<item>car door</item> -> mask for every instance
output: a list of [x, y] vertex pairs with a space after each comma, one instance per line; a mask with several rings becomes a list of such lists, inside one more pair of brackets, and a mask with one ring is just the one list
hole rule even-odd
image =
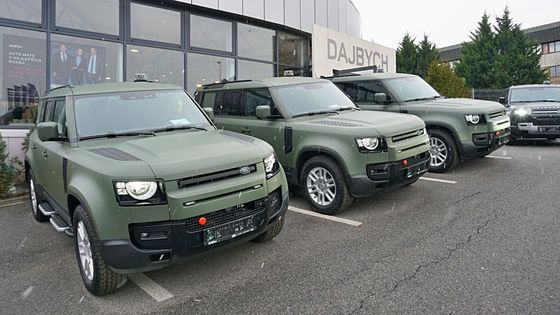
[[[382, 83], [381, 81], [375, 80], [370, 81], [359, 81], [355, 82], [356, 86], [354, 87], [356, 88], [355, 101], [360, 108], [367, 110], [387, 111], [392, 112], [402, 112], [399, 104]], [[388, 101], [384, 103], [377, 103], [375, 100], [375, 93], [384, 93], [387, 97]]]
[[66, 162], [64, 160], [68, 153], [69, 149], [66, 130], [66, 104], [65, 99], [56, 99], [51, 106], [47, 105], [44, 122], [55, 122], [58, 127], [58, 137], [49, 141], [42, 141], [40, 152], [42, 161], [41, 162], [40, 176], [42, 183], [45, 187], [51, 200], [50, 201], [56, 204], [50, 204], [59, 210], [66, 209], [66, 171], [65, 166]]

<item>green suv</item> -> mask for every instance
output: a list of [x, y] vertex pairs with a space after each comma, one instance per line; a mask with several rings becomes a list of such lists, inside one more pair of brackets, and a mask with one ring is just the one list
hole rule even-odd
[[481, 157], [486, 156], [508, 142], [510, 122], [505, 107], [496, 102], [483, 101], [470, 99], [444, 98], [420, 77], [414, 75], [387, 73], [364, 74], [349, 74], [337, 76], [330, 78], [337, 86], [357, 103], [361, 109], [413, 114], [423, 119], [430, 137], [431, 151], [430, 170], [436, 172], [444, 172], [454, 168], [461, 159]]
[[512, 130], [510, 140], [514, 141], [519, 138], [544, 138], [550, 140], [560, 138], [560, 85], [538, 84], [533, 85], [527, 85], [513, 86], [506, 90], [507, 98], [502, 97], [498, 100], [506, 106], [510, 115], [512, 126]]
[[259, 81], [243, 81], [213, 84], [199, 87], [195, 97], [206, 110], [214, 109], [215, 123], [224, 129], [254, 136], [270, 143], [278, 154], [278, 159], [283, 166], [290, 183], [302, 187], [304, 195], [319, 213], [334, 214], [348, 207], [355, 198], [362, 198], [387, 189], [404, 186], [413, 183], [427, 170], [429, 161], [429, 140], [422, 120], [411, 115], [362, 111], [328, 80], [292, 77], [267, 79]]
[[217, 129], [208, 117], [185, 91], [175, 86], [140, 82], [88, 85], [53, 89], [41, 100], [37, 123], [30, 137], [30, 148], [24, 158], [33, 215], [37, 221], [49, 221], [55, 229], [74, 237], [76, 254], [81, 275], [87, 289], [96, 295], [107, 294], [127, 282], [124, 274], [159, 269], [181, 258], [246, 240], [264, 241], [275, 237], [282, 229], [288, 204], [288, 185], [282, 168], [276, 160], [273, 148], [263, 141], [251, 137]]

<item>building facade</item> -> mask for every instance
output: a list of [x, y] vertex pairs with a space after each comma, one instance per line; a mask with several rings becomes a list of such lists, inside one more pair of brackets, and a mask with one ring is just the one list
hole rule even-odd
[[[548, 72], [550, 78], [550, 82], [554, 84], [560, 84], [560, 22], [557, 22], [531, 28], [525, 29], [524, 32], [534, 39], [536, 43], [540, 45], [542, 53], [541, 62], [541, 67]], [[452, 64], [458, 62], [461, 52], [462, 44], [439, 48], [440, 55], [443, 61]]]
[[312, 76], [312, 33], [314, 25], [320, 25], [332, 30], [361, 38], [361, 20], [359, 12], [350, 0], [183, 0], [179, 1], [149, 0], [0, 0], [0, 132], [8, 144], [10, 152], [21, 154], [21, 142], [34, 122], [39, 97], [49, 88], [68, 84], [75, 85], [132, 80], [136, 73], [145, 73], [149, 80], [183, 86], [192, 93], [198, 85], [224, 80], [255, 79], [292, 73], [305, 76]]

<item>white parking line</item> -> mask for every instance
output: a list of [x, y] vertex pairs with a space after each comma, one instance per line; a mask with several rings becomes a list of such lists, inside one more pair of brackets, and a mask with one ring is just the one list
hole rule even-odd
[[128, 275], [128, 278], [144, 291], [158, 302], [162, 302], [163, 301], [174, 297], [175, 296], [158, 284], [143, 273], [132, 274]]
[[501, 159], [508, 160], [512, 160], [512, 157], [504, 156], [497, 156], [489, 155], [485, 157], [488, 157], [486, 158]]
[[457, 181], [448, 180], [433, 178], [422, 176], [424, 177], [420, 177], [421, 180], [436, 182], [442, 183], [453, 184], [457, 184]]
[[359, 227], [363, 224], [360, 222], [351, 220], [322, 214], [311, 211], [298, 208], [289, 205], [288, 210], [299, 213], [328, 220], [349, 225], [356, 227]]

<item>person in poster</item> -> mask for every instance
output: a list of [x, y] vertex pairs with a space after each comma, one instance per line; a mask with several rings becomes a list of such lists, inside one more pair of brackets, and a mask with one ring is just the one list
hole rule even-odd
[[71, 84], [75, 85], [79, 85], [84, 84], [85, 80], [84, 75], [85, 77], [86, 58], [83, 54], [83, 49], [79, 47], [76, 51], [76, 56], [72, 57], [71, 70]]
[[63, 85], [69, 84], [70, 65], [70, 61], [66, 46], [67, 45], [61, 44], [58, 50], [53, 54], [52, 59], [51, 65], [52, 79], [54, 84]]
[[87, 84], [93, 84], [97, 83], [102, 82], [102, 70], [101, 66], [103, 63], [102, 59], [97, 54], [96, 48], [92, 47], [90, 50], [90, 55], [88, 59], [86, 73], [85, 78]]

